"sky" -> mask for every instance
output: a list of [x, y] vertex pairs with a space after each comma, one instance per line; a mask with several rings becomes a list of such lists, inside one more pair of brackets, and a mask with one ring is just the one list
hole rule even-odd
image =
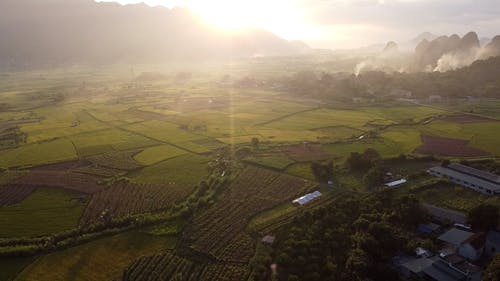
[[171, 8], [180, 6], [189, 8], [209, 23], [228, 29], [236, 29], [244, 27], [254, 27], [263, 28], [289, 40], [301, 40], [316, 48], [328, 48], [333, 49], [352, 48], [391, 41], [402, 42], [408, 41], [423, 32], [430, 32], [439, 35], [463, 34], [472, 30], [478, 32], [480, 37], [492, 37], [500, 33], [500, 0], [141, 0], [98, 0], [102, 1], [111, 1], [127, 4], [142, 2], [152, 6], [161, 5]]

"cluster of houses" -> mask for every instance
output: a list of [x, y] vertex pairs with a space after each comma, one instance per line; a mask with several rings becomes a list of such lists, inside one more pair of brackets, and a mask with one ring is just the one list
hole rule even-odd
[[438, 225], [433, 223], [418, 226], [418, 233], [437, 236], [437, 241], [439, 241], [440, 249], [437, 253], [421, 248], [417, 248], [414, 256], [410, 257], [406, 256], [399, 256], [395, 261], [403, 278], [410, 280], [458, 281], [481, 281], [482, 269], [481, 265], [487, 260], [500, 252], [500, 232], [494, 231], [490, 231], [486, 233], [475, 233], [471, 231], [466, 226], [457, 225], [443, 232], [442, 228]]
[[[500, 253], [500, 232], [496, 231], [482, 232], [474, 232], [464, 224], [466, 219], [463, 215], [455, 214], [451, 211], [432, 206], [424, 206], [433, 217], [441, 221], [455, 222], [452, 228], [446, 229], [435, 223], [421, 224], [416, 231], [421, 235], [438, 241], [439, 251], [434, 252], [423, 248], [417, 248], [413, 256], [402, 255], [395, 257], [394, 262], [403, 278], [407, 280], [461, 281], [480, 281], [485, 264], [494, 256]], [[444, 167], [431, 167], [427, 172], [434, 176], [446, 179], [454, 183], [488, 195], [495, 195], [500, 194], [500, 176], [463, 165], [454, 163]]]

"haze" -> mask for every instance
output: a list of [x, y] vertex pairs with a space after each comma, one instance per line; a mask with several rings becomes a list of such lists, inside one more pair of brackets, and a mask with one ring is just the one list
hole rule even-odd
[[[303, 40], [313, 47], [320, 48], [353, 48], [393, 40], [401, 42], [410, 39], [407, 34], [416, 34], [426, 31], [436, 34], [451, 34], [455, 33], [464, 34], [473, 26], [475, 31], [483, 37], [493, 37], [500, 26], [500, 0], [439, 0], [435, 1], [425, 0], [272, 0], [268, 1], [222, 0], [211, 1], [195, 0], [145, 0], [148, 5], [163, 5], [171, 8], [178, 6], [188, 7], [208, 21], [219, 26], [230, 28], [246, 26], [261, 27], [289, 40]], [[135, 0], [118, 0], [119, 3], [126, 4], [142, 2]]]

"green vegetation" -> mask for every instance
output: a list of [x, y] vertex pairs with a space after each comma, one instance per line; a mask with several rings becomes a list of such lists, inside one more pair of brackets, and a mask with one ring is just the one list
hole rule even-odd
[[286, 168], [295, 162], [287, 156], [282, 154], [273, 154], [269, 155], [261, 155], [251, 156], [245, 159], [246, 161], [260, 165], [280, 170], [282, 170]]
[[[9, 110], [0, 112], [0, 191], [17, 197], [17, 204], [0, 207], [0, 280], [119, 280], [124, 272], [147, 279], [153, 270], [160, 270], [164, 279], [237, 280], [248, 280], [253, 269], [255, 279], [290, 280], [392, 280], [396, 278], [387, 266], [394, 251], [412, 250], [419, 241], [413, 236], [415, 224], [423, 219], [416, 210], [417, 200], [467, 213], [484, 204], [500, 207], [500, 200], [432, 178], [423, 171], [445, 159], [452, 162], [463, 160], [450, 157], [436, 158], [416, 153], [428, 136], [467, 140], [465, 146], [481, 149], [492, 155], [476, 156], [490, 159], [480, 167], [498, 172], [500, 121], [466, 113], [500, 117], [500, 102], [477, 102], [424, 104], [436, 83], [433, 73], [419, 75], [368, 73], [353, 77], [344, 74], [296, 75], [288, 73], [289, 67], [269, 68], [253, 79], [255, 69], [267, 68], [259, 65], [237, 64], [231, 74], [210, 68], [210, 73], [177, 73], [170, 69], [164, 74], [140, 75], [141, 79], [132, 78], [130, 72], [151, 71], [148, 66], [134, 66], [135, 70], [115, 68], [22, 72], [0, 77], [1, 107]], [[392, 83], [400, 78], [402, 86], [414, 87], [426, 79], [433, 80], [414, 92], [422, 104], [401, 101], [390, 95]], [[388, 192], [378, 192], [388, 171], [393, 173], [395, 179], [408, 178], [410, 183]], [[292, 204], [291, 200], [318, 189], [323, 196], [303, 206]], [[277, 236], [271, 248], [258, 242], [266, 235]], [[55, 179], [59, 188], [39, 187], [43, 179]], [[270, 263], [278, 263], [278, 276], [271, 276]], [[435, 88], [452, 96], [446, 84]], [[84, 195], [67, 189], [80, 188], [89, 194]], [[150, 76], [160, 78], [141, 81]], [[219, 83], [222, 77], [229, 83]]]
[[208, 158], [192, 154], [185, 154], [156, 164], [145, 168], [131, 175], [131, 180], [140, 183], [147, 183], [160, 184], [165, 183], [183, 185], [191, 185], [193, 186], [199, 183], [208, 173], [207, 168]]
[[277, 241], [267, 254], [257, 256], [252, 262], [254, 271], [253, 280], [259, 280], [268, 274], [273, 274], [269, 270], [270, 263], [275, 261], [278, 265], [278, 272], [272, 276], [278, 280], [364, 280], [368, 277], [373, 280], [397, 280], [397, 273], [392, 271], [388, 263], [396, 252], [402, 249], [412, 249], [409, 243], [417, 224], [425, 219], [420, 209], [419, 202], [412, 197], [397, 198], [390, 192], [385, 191], [374, 194], [364, 198], [345, 196], [337, 199], [316, 210], [298, 215], [290, 224], [281, 228], [277, 235]]
[[146, 166], [154, 164], [183, 154], [187, 153], [186, 151], [170, 145], [160, 145], [162, 146], [157, 146], [144, 149], [144, 150], [137, 155], [133, 158], [141, 164]]
[[439, 183], [434, 185], [428, 186], [416, 187], [410, 190], [410, 192], [423, 201], [431, 204], [464, 212], [466, 212], [482, 204], [491, 204], [496, 206], [500, 206], [500, 198], [485, 195], [464, 187], [445, 183]]
[[45, 142], [25, 145], [18, 148], [0, 151], [0, 167], [7, 167], [30, 166], [52, 163], [76, 159], [77, 157], [73, 144], [68, 139], [56, 139], [56, 140]]
[[175, 244], [175, 239], [151, 235], [139, 232], [131, 232], [104, 238], [78, 246], [39, 257], [36, 261], [27, 267], [16, 279], [20, 281], [37, 280], [35, 281], [80, 280], [91, 281], [112, 280], [121, 276], [123, 269], [132, 263], [137, 257], [154, 253], [161, 250], [172, 249]]
[[73, 191], [48, 188], [40, 188], [22, 202], [14, 205], [1, 207], [0, 208], [0, 237], [19, 237], [44, 235], [59, 232], [73, 228], [77, 225], [85, 207], [85, 204], [80, 203], [80, 198], [81, 194]]
[[312, 172], [311, 168], [310, 163], [297, 163], [288, 167], [286, 171], [288, 174], [308, 179], [312, 180], [316, 179]]

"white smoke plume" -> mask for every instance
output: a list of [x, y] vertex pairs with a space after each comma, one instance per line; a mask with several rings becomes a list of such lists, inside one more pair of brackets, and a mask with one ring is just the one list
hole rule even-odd
[[433, 70], [434, 71], [443, 72], [453, 70], [470, 65], [475, 61], [481, 58], [481, 56], [483, 49], [481, 48], [476, 48], [467, 52], [454, 52], [445, 54], [438, 60], [437, 65]]

